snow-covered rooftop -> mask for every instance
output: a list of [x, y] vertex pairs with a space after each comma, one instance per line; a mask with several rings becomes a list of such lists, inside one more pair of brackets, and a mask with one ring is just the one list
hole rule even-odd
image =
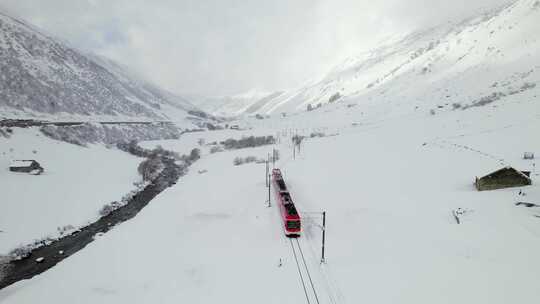
[[10, 163], [9, 167], [26, 167], [30, 166], [33, 162], [33, 160], [12, 160]]

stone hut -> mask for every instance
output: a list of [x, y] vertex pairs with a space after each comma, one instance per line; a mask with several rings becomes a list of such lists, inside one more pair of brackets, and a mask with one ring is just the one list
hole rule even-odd
[[531, 172], [517, 170], [511, 167], [505, 167], [480, 178], [476, 177], [475, 184], [478, 191], [501, 189], [501, 188], [518, 187], [522, 186], [531, 185], [532, 182], [529, 176]]
[[9, 170], [13, 172], [19, 172], [30, 173], [34, 171], [41, 173], [42, 173], [44, 169], [41, 166], [37, 161], [33, 160], [13, 160], [9, 166]]

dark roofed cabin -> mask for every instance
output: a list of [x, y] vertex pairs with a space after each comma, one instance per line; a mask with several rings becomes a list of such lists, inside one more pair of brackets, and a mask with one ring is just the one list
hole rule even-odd
[[476, 178], [475, 185], [478, 191], [491, 190], [514, 187], [518, 187], [522, 186], [531, 185], [532, 182], [529, 176], [530, 172], [525, 172], [519, 171], [511, 167], [505, 167], [480, 178]]
[[43, 171], [43, 169], [37, 161], [33, 160], [14, 160], [10, 165], [9, 170], [13, 172], [22, 172], [29, 173], [35, 170]]

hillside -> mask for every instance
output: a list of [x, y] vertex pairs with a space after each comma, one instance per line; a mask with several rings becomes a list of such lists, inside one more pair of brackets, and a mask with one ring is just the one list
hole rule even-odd
[[306, 110], [309, 104], [313, 106], [328, 104], [330, 100], [339, 101], [354, 99], [360, 102], [375, 100], [382, 102], [392, 100], [395, 104], [413, 109], [427, 111], [431, 109], [444, 110], [469, 107], [504, 100], [506, 96], [519, 94], [527, 90], [537, 90], [537, 85], [540, 81], [540, 31], [538, 31], [538, 21], [540, 17], [540, 2], [536, 0], [522, 0], [458, 23], [450, 22], [437, 27], [416, 32], [390, 43], [384, 44], [356, 57], [348, 59], [333, 69], [321, 81], [276, 96], [259, 105], [256, 112], [263, 114], [302, 111]]
[[63, 119], [102, 119], [119, 120], [123, 119], [154, 120], [183, 120], [188, 111], [197, 109], [185, 99], [163, 90], [151, 84], [109, 60], [79, 51], [45, 34], [24, 22], [0, 13], [0, 117], [18, 118], [27, 117], [49, 118], [54, 120]]
[[253, 90], [245, 93], [228, 96], [207, 97], [201, 96], [193, 97], [191, 98], [192, 102], [205, 111], [213, 115], [226, 117], [237, 116], [243, 114], [252, 114], [256, 112], [269, 101], [279, 96], [284, 93], [279, 91], [271, 93]]

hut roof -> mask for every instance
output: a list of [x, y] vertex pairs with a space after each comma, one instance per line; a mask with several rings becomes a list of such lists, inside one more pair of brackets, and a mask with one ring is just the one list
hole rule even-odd
[[521, 171], [518, 170], [510, 166], [506, 166], [506, 167], [499, 169], [482, 177], [495, 177], [508, 171], [510, 171], [519, 175], [527, 179], [529, 179], [531, 178]]
[[12, 160], [10, 164], [10, 167], [28, 167], [32, 165], [35, 161], [33, 160]]

